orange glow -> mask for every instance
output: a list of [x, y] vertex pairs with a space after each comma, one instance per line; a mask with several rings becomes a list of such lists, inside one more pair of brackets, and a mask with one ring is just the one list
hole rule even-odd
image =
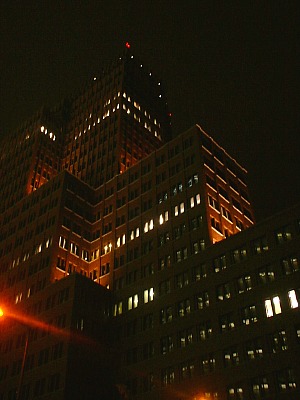
[[27, 326], [31, 328], [35, 328], [49, 332], [50, 334], [59, 336], [69, 340], [74, 343], [80, 343], [83, 345], [94, 346], [95, 349], [101, 350], [101, 345], [97, 342], [90, 338], [76, 331], [71, 331], [67, 329], [62, 329], [43, 321], [36, 319], [32, 317], [17, 313], [11, 312], [7, 312], [6, 309], [4, 314], [3, 309], [0, 308], [2, 311], [4, 316], [10, 319], [14, 320], [22, 325]]
[[0, 308], [0, 317], [3, 317], [4, 316], [4, 312], [2, 308]]
[[66, 335], [67, 333], [66, 331], [58, 328], [54, 326], [40, 320], [35, 319], [29, 316], [12, 312], [6, 312], [5, 315], [9, 318], [14, 320], [20, 323], [20, 324], [28, 326], [32, 328], [36, 328], [49, 331], [54, 334], [62, 335]]

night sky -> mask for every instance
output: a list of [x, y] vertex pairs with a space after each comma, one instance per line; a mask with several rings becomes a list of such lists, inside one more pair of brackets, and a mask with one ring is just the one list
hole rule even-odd
[[249, 188], [258, 220], [290, 206], [300, 201], [299, 76], [299, 52], [298, 41], [300, 19], [298, 2], [286, 0], [241, 0], [237, 1], [193, 0], [156, 0], [64, 1], [0, 0], [0, 136], [8, 136], [11, 131], [36, 112], [43, 104], [52, 106], [81, 87], [86, 80], [122, 53], [126, 40], [131, 43], [132, 52], [162, 80], [167, 93], [169, 108], [173, 116], [173, 135], [177, 134], [198, 123], [241, 164], [249, 171]]

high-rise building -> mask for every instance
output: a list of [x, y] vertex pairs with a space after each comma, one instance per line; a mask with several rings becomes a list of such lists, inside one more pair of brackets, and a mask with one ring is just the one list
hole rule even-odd
[[98, 76], [93, 77], [81, 91], [52, 110], [43, 110], [16, 133], [10, 142], [3, 141], [0, 174], [2, 188], [0, 226], [0, 304], [4, 305], [4, 317], [0, 321], [0, 399], [90, 399], [94, 398], [165, 399], [295, 399], [299, 397], [300, 371], [298, 364], [300, 344], [298, 303], [300, 299], [299, 265], [300, 211], [298, 206], [256, 226], [247, 187], [247, 171], [197, 125], [171, 140], [169, 115], [160, 82], [139, 63], [127, 48], [127, 52]]
[[170, 116], [167, 110], [166, 99], [161, 82], [143, 67], [127, 49], [121, 57], [88, 81], [77, 94], [63, 101], [51, 110], [43, 109], [26, 122], [15, 132], [11, 135], [10, 140], [3, 140], [1, 147], [0, 172], [1, 184], [1, 211], [10, 206], [45, 183], [64, 168], [92, 187], [97, 187], [128, 168], [158, 148], [161, 144], [170, 139]]

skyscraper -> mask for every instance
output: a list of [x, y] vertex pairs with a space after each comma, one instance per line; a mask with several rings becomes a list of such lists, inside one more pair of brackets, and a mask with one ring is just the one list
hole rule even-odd
[[[197, 125], [171, 140], [170, 118], [161, 84], [128, 50], [98, 76], [94, 76], [80, 92], [50, 110], [42, 110], [19, 130], [9, 142], [3, 141], [1, 167], [0, 286], [1, 299], [12, 318], [7, 318], [1, 347], [4, 361], [0, 361], [0, 399], [14, 398], [15, 393], [25, 399], [47, 396], [52, 399], [105, 397], [120, 396], [121, 391], [132, 399], [173, 398], [180, 399], [219, 398], [259, 398], [265, 395], [297, 395], [297, 369], [293, 360], [283, 371], [269, 368], [267, 374], [279, 376], [272, 383], [261, 367], [279, 353], [286, 361], [291, 348], [297, 353], [298, 323], [270, 327], [272, 317], [295, 316], [298, 306], [298, 288], [293, 279], [299, 270], [298, 257], [288, 249], [299, 241], [298, 208], [265, 224], [254, 225], [254, 218], [248, 191], [246, 170]], [[80, 340], [88, 346], [81, 348], [80, 358], [90, 360], [91, 366], [84, 373], [74, 351]], [[103, 388], [104, 382], [96, 386], [97, 372], [112, 376], [107, 393]], [[28, 316], [26, 327], [19, 327], [20, 314]], [[42, 326], [29, 326], [33, 320], [42, 322]], [[268, 351], [264, 334], [273, 344]], [[258, 376], [252, 366], [260, 364]], [[236, 371], [236, 379], [231, 378], [230, 370]], [[247, 376], [248, 367], [254, 370]], [[24, 345], [24, 363], [21, 356]], [[60, 367], [54, 374], [54, 365]], [[95, 345], [95, 353], [89, 351]]]

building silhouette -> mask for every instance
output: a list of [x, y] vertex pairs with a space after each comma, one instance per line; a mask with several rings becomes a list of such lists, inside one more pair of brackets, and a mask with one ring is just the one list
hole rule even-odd
[[300, 293], [299, 262], [300, 214], [299, 205], [256, 225], [247, 187], [247, 171], [198, 125], [175, 137], [171, 137], [170, 118], [161, 84], [132, 54], [128, 47], [122, 57], [89, 81], [77, 94], [49, 110], [43, 109], [1, 144], [0, 177], [0, 302], [5, 312], [0, 321], [0, 399], [172, 399], [299, 399], [300, 371], [299, 363], [300, 335], [299, 299]]

